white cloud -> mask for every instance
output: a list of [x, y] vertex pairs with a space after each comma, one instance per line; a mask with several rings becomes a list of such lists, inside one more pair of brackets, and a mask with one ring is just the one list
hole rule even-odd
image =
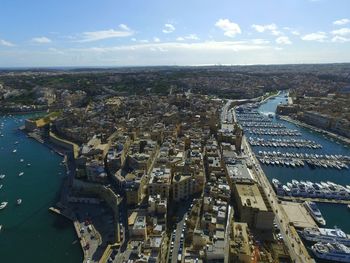
[[52, 42], [52, 40], [44, 36], [40, 37], [38, 37], [32, 38], [32, 42], [34, 42], [40, 44], [47, 44]]
[[153, 40], [155, 42], [160, 42], [160, 39], [158, 37], [154, 37]]
[[85, 32], [83, 32], [82, 37], [83, 38], [77, 42], [90, 42], [95, 41], [112, 38], [117, 38], [126, 37], [134, 35], [134, 31], [124, 24], [120, 24], [119, 26], [119, 30], [113, 29], [97, 31]]
[[73, 49], [71, 51], [88, 51], [109, 52], [113, 51], [140, 50], [144, 49], [149, 50], [152, 48], [152, 50], [188, 50], [204, 52], [207, 50], [218, 51], [233, 51], [238, 52], [242, 51], [259, 50], [266, 49], [270, 46], [255, 44], [253, 40], [247, 40], [245, 41], [210, 41], [190, 43], [169, 42], [157, 43], [147, 43], [128, 45], [100, 48], [102, 47], [95, 48]]
[[319, 31], [321, 32], [312, 33], [302, 36], [301, 39], [305, 41], [315, 41], [322, 42], [326, 40], [327, 38], [327, 36], [325, 32], [323, 32]]
[[175, 31], [175, 27], [171, 24], [167, 23], [168, 24], [165, 24], [163, 29], [162, 32], [167, 34], [169, 33], [173, 33], [171, 32]]
[[277, 36], [282, 34], [283, 33], [279, 31], [277, 25], [273, 23], [271, 24], [261, 25], [253, 24], [251, 27], [257, 31], [257, 32], [262, 33], [266, 31], [266, 32], [270, 32], [273, 35]]
[[253, 44], [264, 45], [271, 43], [270, 42], [270, 41], [263, 39], [253, 39], [251, 40]]
[[224, 35], [229, 37], [233, 37], [238, 34], [241, 34], [241, 30], [238, 24], [235, 23], [230, 21], [229, 19], [219, 19], [215, 24], [215, 26], [219, 28], [224, 31]]
[[331, 40], [332, 42], [337, 43], [342, 43], [349, 42], [350, 40], [350, 38], [346, 38], [341, 36], [334, 36]]
[[335, 25], [342, 25], [349, 24], [350, 23], [350, 19], [345, 18], [343, 19], [337, 20], [332, 23]]
[[342, 29], [335, 30], [331, 32], [332, 34], [336, 35], [345, 36], [350, 34], [350, 28], [340, 28]]
[[136, 38], [131, 38], [131, 41], [135, 42], [136, 40], [137, 42]]
[[279, 37], [275, 40], [277, 44], [284, 45], [288, 45], [292, 44], [292, 43], [288, 37], [286, 36], [283, 36]]
[[119, 27], [121, 29], [125, 31], [131, 31], [131, 30], [128, 26], [124, 24], [120, 24]]
[[145, 39], [138, 41], [141, 43], [149, 43], [149, 40]]
[[181, 36], [176, 38], [177, 41], [193, 40], [199, 40], [199, 37], [195, 34], [190, 34], [182, 37]]
[[0, 45], [9, 47], [13, 47], [14, 45], [14, 44], [8, 41], [1, 39], [0, 40]]

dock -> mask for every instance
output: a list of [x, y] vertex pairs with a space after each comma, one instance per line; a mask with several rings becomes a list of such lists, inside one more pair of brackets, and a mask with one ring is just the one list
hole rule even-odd
[[321, 203], [327, 203], [342, 204], [346, 205], [350, 204], [350, 200], [329, 199], [321, 198], [302, 197], [297, 197], [283, 196], [279, 196], [279, 199], [282, 200], [293, 202], [297, 202], [301, 203], [302, 202], [309, 201]]
[[301, 203], [287, 202], [281, 202], [281, 206], [282, 206], [289, 220], [293, 224], [295, 228], [317, 228], [317, 225], [311, 216], [304, 207]]

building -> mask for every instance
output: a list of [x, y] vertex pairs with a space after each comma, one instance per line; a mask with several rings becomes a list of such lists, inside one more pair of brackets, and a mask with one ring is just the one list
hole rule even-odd
[[274, 214], [270, 205], [267, 198], [260, 187], [254, 183], [245, 183], [236, 183], [234, 186], [234, 191], [235, 199], [237, 204], [239, 219], [243, 222], [247, 222], [249, 227], [260, 230], [271, 230], [273, 225]]
[[148, 195], [150, 196], [155, 195], [159, 195], [163, 198], [169, 199], [167, 198], [169, 198], [171, 182], [171, 172], [169, 168], [162, 167], [160, 168], [154, 168], [151, 173], [149, 182], [148, 187]]
[[230, 240], [229, 255], [229, 262], [232, 263], [238, 262], [245, 263], [251, 263], [256, 262], [254, 254], [254, 247], [251, 240], [249, 231], [247, 223], [235, 222], [231, 224]]

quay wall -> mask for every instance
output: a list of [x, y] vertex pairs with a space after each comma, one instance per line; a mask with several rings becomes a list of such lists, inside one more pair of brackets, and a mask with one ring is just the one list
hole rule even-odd
[[75, 179], [73, 181], [73, 190], [74, 190], [81, 195], [92, 195], [97, 196], [101, 199], [105, 201], [112, 210], [113, 212], [114, 222], [116, 222], [115, 229], [115, 236], [116, 238], [115, 243], [120, 243], [120, 236], [119, 213], [119, 205], [121, 201], [121, 197], [115, 194], [112, 189], [100, 184], [87, 182], [81, 180]]
[[75, 160], [78, 156], [79, 152], [79, 146], [76, 144], [67, 140], [60, 138], [55, 134], [52, 132], [49, 133], [49, 138], [52, 143], [64, 148], [72, 152], [73, 152]]
[[308, 128], [315, 131], [320, 133], [325, 134], [330, 137], [340, 141], [348, 145], [350, 145], [350, 138], [347, 138], [343, 136], [330, 132], [314, 126], [307, 124], [297, 120], [295, 120], [287, 116], [280, 116], [280, 119], [284, 120], [289, 122], [303, 127]]

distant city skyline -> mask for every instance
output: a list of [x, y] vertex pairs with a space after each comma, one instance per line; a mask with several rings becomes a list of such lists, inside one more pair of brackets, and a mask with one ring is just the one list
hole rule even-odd
[[56, 1], [32, 0], [34, 1], [4, 0], [1, 4], [0, 27], [0, 67], [115, 66], [196, 65], [225, 64], [233, 65], [256, 64], [332, 63], [350, 62], [350, 0], [293, 0], [279, 1], [275, 0], [219, 1], [200, 0], [186, 1], [153, 0], [147, 1], [80, 0], [70, 1], [66, 0]]

